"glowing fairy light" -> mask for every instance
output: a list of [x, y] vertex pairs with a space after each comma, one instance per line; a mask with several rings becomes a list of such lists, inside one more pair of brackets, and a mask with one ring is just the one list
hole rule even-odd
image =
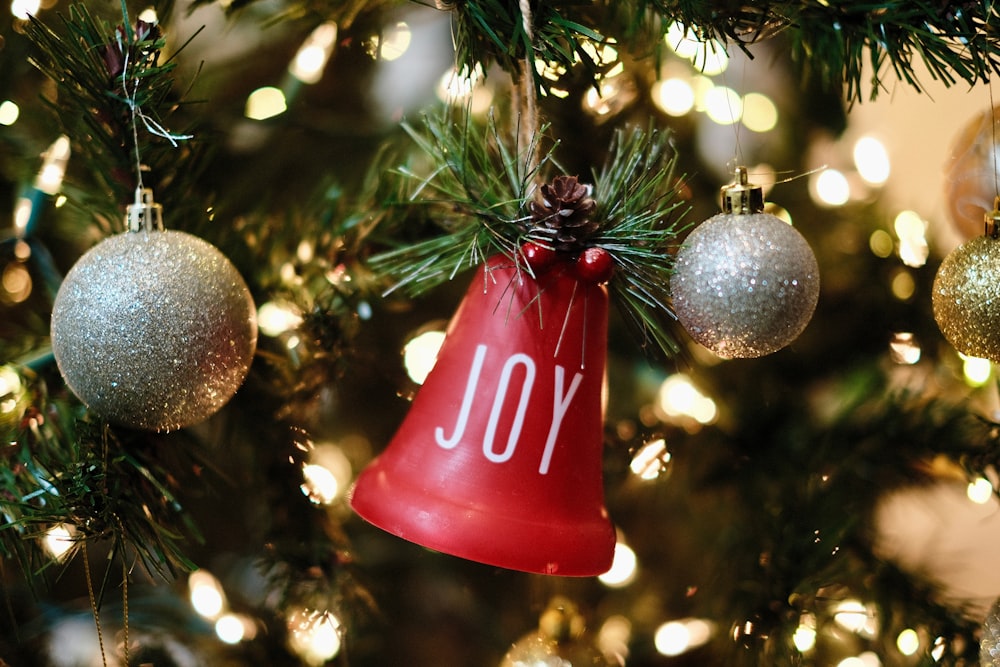
[[890, 349], [890, 355], [893, 362], [902, 365], [910, 365], [915, 364], [921, 359], [921, 349], [913, 333], [907, 332], [895, 332], [889, 345]]
[[289, 648], [311, 667], [319, 667], [337, 655], [341, 647], [341, 622], [332, 613], [305, 609], [300, 609], [289, 615], [287, 623]]
[[620, 615], [614, 615], [607, 618], [602, 624], [597, 633], [595, 643], [601, 652], [607, 656], [617, 656], [619, 664], [625, 664], [629, 651], [629, 645], [632, 635], [632, 623], [627, 617]]
[[216, 577], [206, 570], [201, 569], [191, 573], [188, 580], [189, 594], [189, 599], [194, 610], [202, 617], [208, 619], [217, 619], [225, 608], [226, 604], [225, 596], [221, 584]]
[[630, 463], [630, 471], [643, 480], [652, 480], [657, 478], [668, 469], [672, 456], [667, 449], [665, 440], [659, 438], [651, 441], [643, 446], [635, 455]]
[[302, 466], [303, 483], [299, 488], [313, 503], [321, 505], [330, 505], [342, 498], [353, 477], [353, 470], [350, 462], [340, 447], [331, 443], [314, 445], [310, 450], [308, 462]]
[[986, 478], [980, 477], [969, 483], [966, 490], [967, 497], [973, 502], [977, 504], [987, 504], [994, 496], [994, 489], [992, 483]]
[[41, 8], [41, 0], [11, 0], [10, 10], [15, 19], [26, 20], [31, 16], [36, 16]]
[[896, 646], [900, 653], [907, 656], [915, 655], [920, 646], [920, 639], [918, 633], [913, 629], [907, 628], [900, 632], [896, 639]]
[[695, 107], [695, 90], [689, 82], [683, 79], [671, 78], [654, 83], [651, 92], [653, 103], [670, 116], [678, 117], [686, 115]]
[[873, 232], [869, 238], [869, 247], [873, 254], [881, 258], [887, 258], [891, 256], [895, 248], [895, 244], [891, 235], [886, 230], [878, 229]]
[[792, 640], [797, 650], [802, 653], [806, 653], [810, 651], [815, 647], [817, 631], [816, 630], [816, 618], [811, 614], [803, 614], [798, 625], [793, 633]]
[[992, 362], [988, 359], [967, 356], [959, 354], [963, 361], [963, 375], [967, 384], [971, 386], [977, 387], [985, 385], [989, 380], [992, 374]]
[[35, 179], [34, 187], [49, 195], [54, 195], [58, 193], [61, 187], [71, 151], [70, 142], [68, 136], [62, 135], [51, 145], [45, 153], [42, 165]]
[[338, 28], [336, 22], [325, 22], [316, 27], [308, 37], [302, 43], [289, 65], [288, 70], [291, 75], [303, 83], [308, 84], [314, 84], [319, 82], [333, 52], [338, 32]]
[[905, 265], [916, 268], [923, 267], [929, 257], [929, 248], [926, 236], [928, 224], [918, 213], [910, 210], [904, 210], [898, 214], [894, 220], [893, 227], [899, 242], [898, 252], [900, 258]]
[[888, 179], [891, 171], [889, 154], [883, 143], [874, 137], [867, 136], [859, 139], [855, 144], [853, 152], [853, 157], [856, 169], [863, 180], [872, 185], [878, 186], [884, 184]]
[[622, 541], [618, 541], [615, 546], [612, 564], [608, 571], [598, 576], [599, 581], [610, 588], [622, 588], [633, 582], [637, 576], [638, 562], [634, 551]]
[[725, 71], [728, 66], [729, 59], [724, 46], [716, 40], [704, 40], [697, 38], [694, 33], [686, 28], [678, 21], [669, 26], [663, 41], [679, 57], [690, 61], [692, 66], [707, 76], [717, 75]]
[[748, 93], [743, 97], [741, 122], [748, 129], [754, 132], [763, 133], [774, 129], [778, 122], [778, 111], [776, 105], [768, 96], [758, 93]]
[[262, 334], [273, 337], [297, 328], [302, 324], [303, 318], [297, 308], [290, 304], [270, 301], [261, 305], [258, 311], [258, 328]]
[[54, 559], [58, 561], [63, 560], [74, 546], [76, 531], [72, 525], [66, 524], [58, 524], [49, 528], [45, 533], [43, 541], [45, 548]]
[[844, 174], [836, 169], [829, 168], [810, 176], [811, 193], [815, 202], [832, 207], [842, 206], [850, 200], [850, 186]]
[[485, 78], [482, 73], [482, 69], [478, 65], [470, 71], [458, 71], [455, 67], [444, 74], [437, 85], [436, 91], [439, 99], [450, 104], [458, 106], [467, 106], [472, 114], [483, 114], [491, 108], [494, 96], [493, 90], [485, 84]]
[[412, 33], [410, 27], [404, 22], [398, 22], [384, 31], [379, 41], [379, 56], [384, 60], [389, 61], [393, 61], [398, 59], [404, 55], [410, 46], [412, 39]]
[[252, 620], [245, 616], [231, 613], [226, 613], [219, 617], [214, 626], [215, 632], [220, 641], [230, 645], [234, 645], [246, 640], [252, 639], [256, 633]]
[[10, 100], [6, 100], [0, 103], [0, 125], [9, 126], [14, 124], [20, 116], [20, 108], [16, 103]]
[[277, 116], [287, 111], [287, 102], [284, 92], [277, 88], [268, 86], [255, 89], [247, 98], [244, 114], [247, 118], [254, 120], [263, 120]]
[[300, 488], [303, 493], [315, 504], [328, 505], [334, 502], [340, 493], [340, 484], [331, 471], [321, 465], [313, 464], [307, 464], [302, 466], [302, 473], [304, 481]]
[[681, 417], [689, 417], [701, 424], [710, 424], [716, 420], [718, 412], [715, 402], [697, 389], [687, 375], [682, 373], [670, 375], [661, 385], [658, 395], [658, 408], [669, 421]]
[[873, 609], [858, 600], [849, 599], [838, 603], [834, 610], [834, 621], [843, 628], [863, 636], [873, 637], [877, 632], [877, 621]]
[[676, 656], [703, 645], [708, 642], [714, 632], [714, 628], [712, 624], [705, 620], [693, 618], [667, 622], [658, 627], [654, 634], [654, 646], [661, 655], [668, 656]]
[[723, 86], [715, 86], [704, 94], [704, 109], [707, 116], [714, 122], [721, 125], [731, 125], [740, 121], [743, 113], [743, 101], [739, 94], [730, 88]]
[[438, 352], [445, 338], [445, 332], [438, 330], [429, 330], [421, 333], [409, 340], [405, 345], [403, 351], [403, 363], [409, 377], [417, 384], [422, 384], [436, 363]]

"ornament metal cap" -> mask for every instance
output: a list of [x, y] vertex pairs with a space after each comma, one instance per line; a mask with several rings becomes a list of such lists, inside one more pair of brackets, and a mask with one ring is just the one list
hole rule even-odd
[[162, 205], [155, 202], [152, 189], [148, 188], [137, 187], [135, 194], [135, 201], [127, 207], [125, 223], [128, 232], [151, 231], [164, 231], [162, 217]]
[[735, 214], [747, 214], [760, 213], [764, 211], [764, 200], [762, 187], [758, 185], [749, 183], [747, 168], [739, 165], [735, 170], [734, 183], [725, 186], [721, 189], [722, 197], [722, 209], [724, 213]]
[[985, 230], [985, 235], [994, 239], [1000, 238], [1000, 194], [995, 198], [992, 212], [986, 212], [984, 216]]

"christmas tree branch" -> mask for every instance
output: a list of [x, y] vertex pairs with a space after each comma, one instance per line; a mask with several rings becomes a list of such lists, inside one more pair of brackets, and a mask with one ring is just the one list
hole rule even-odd
[[[862, 100], [866, 78], [871, 87], [869, 97], [874, 98], [885, 89], [888, 72], [920, 91], [924, 86], [914, 65], [924, 63], [932, 78], [950, 86], [960, 80], [970, 84], [988, 80], [991, 74], [1000, 71], [1000, 41], [991, 25], [997, 18], [992, 3], [976, 2], [945, 3], [928, 1], [859, 3], [848, 0], [797, 0], [791, 1], [703, 3], [696, 0], [638, 0], [627, 9], [619, 7], [618, 11], [637, 18], [631, 22], [632, 33], [639, 33], [639, 24], [664, 32], [673, 20], [683, 24], [694, 38], [732, 43], [752, 54], [752, 43], [784, 31], [791, 44], [791, 54], [806, 76], [814, 76], [825, 86], [844, 89], [847, 100]], [[649, 26], [649, 16], [660, 17], [659, 25]]]
[[56, 84], [57, 98], [44, 100], [65, 133], [73, 140], [74, 165], [70, 176], [92, 181], [93, 193], [86, 187], [67, 189], [85, 198], [80, 204], [104, 222], [105, 231], [120, 218], [123, 205], [132, 200], [137, 183], [140, 179], [139, 162], [150, 172], [148, 187], [169, 180], [186, 193], [184, 185], [196, 176], [191, 166], [197, 162], [190, 145], [178, 150], [178, 140], [189, 136], [166, 130], [164, 118], [179, 107], [173, 92], [173, 62], [159, 63], [160, 53], [165, 44], [157, 25], [138, 20], [134, 26], [123, 24], [114, 29], [96, 16], [84, 5], [71, 5], [68, 17], [61, 16], [62, 30], [58, 32], [34, 17], [26, 24], [25, 33], [36, 48], [31, 63]]

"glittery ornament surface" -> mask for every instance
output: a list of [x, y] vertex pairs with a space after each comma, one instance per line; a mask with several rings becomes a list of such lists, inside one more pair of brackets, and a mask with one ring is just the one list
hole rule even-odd
[[1000, 362], [1000, 270], [1000, 240], [980, 235], [964, 243], [949, 254], [940, 266], [933, 285], [932, 302], [935, 320], [947, 340], [961, 353]]
[[805, 239], [791, 226], [774, 216], [764, 213], [739, 214], [721, 213], [704, 222], [689, 235], [677, 256], [671, 287], [674, 310], [685, 329], [695, 340], [724, 358], [746, 358], [763, 356], [779, 350], [798, 337], [810, 320], [818, 299], [819, 287], [819, 270], [814, 254]]
[[167, 431], [198, 423], [215, 413], [231, 398], [246, 377], [255, 349], [257, 334], [256, 313], [250, 293], [236, 269], [214, 246], [192, 235], [177, 231], [147, 231], [112, 235], [86, 253], [68, 273], [55, 300], [52, 316], [52, 344], [57, 363], [68, 386], [90, 409], [110, 421], [147, 430]]
[[984, 620], [982, 628], [982, 635], [980, 641], [980, 667], [1000, 667], [1000, 600], [997, 600], [991, 607]]

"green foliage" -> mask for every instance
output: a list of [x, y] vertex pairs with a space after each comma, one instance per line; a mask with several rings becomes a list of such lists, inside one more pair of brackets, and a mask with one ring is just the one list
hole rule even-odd
[[[151, 573], [166, 576], [195, 567], [182, 552], [182, 543], [200, 537], [176, 496], [184, 478], [206, 465], [195, 458], [183, 435], [140, 439], [132, 432], [78, 419], [80, 411], [68, 402], [49, 400], [42, 382], [26, 369], [20, 369], [25, 387], [30, 387], [30, 404], [16, 423], [7, 424], [3, 433], [5, 466], [0, 467], [0, 557], [16, 561], [27, 576], [34, 576], [53, 563], [40, 544], [47, 529], [60, 524], [71, 524], [76, 531], [75, 544], [69, 555], [85, 540], [110, 540], [112, 555], [136, 563]], [[170, 438], [169, 446], [161, 440]]]
[[[532, 163], [541, 134], [533, 136], [525, 148], [504, 137], [492, 115], [484, 128], [477, 128], [468, 113], [445, 111], [427, 116], [423, 130], [406, 127], [428, 162], [420, 171], [405, 166], [397, 172], [409, 181], [409, 196], [394, 203], [397, 207], [417, 207], [440, 228], [438, 234], [406, 244], [371, 258], [373, 270], [396, 281], [395, 287], [414, 297], [485, 261], [493, 253], [502, 253], [530, 273], [519, 248], [526, 240], [535, 240], [528, 205], [544, 172], [559, 168], [553, 158], [554, 147]], [[673, 318], [669, 305], [669, 281], [672, 270], [672, 252], [678, 244], [678, 198], [673, 173], [675, 158], [667, 132], [635, 129], [616, 134], [604, 167], [595, 175], [596, 220], [602, 221], [600, 230], [586, 245], [603, 248], [611, 255], [616, 269], [608, 288], [614, 300], [643, 342], [671, 357], [680, 348], [671, 330]]]
[[500, 252], [514, 257], [520, 240], [526, 231], [527, 203], [540, 168], [551, 160], [551, 152], [542, 156], [537, 166], [532, 165], [535, 146], [520, 147], [503, 135], [495, 118], [491, 115], [485, 128], [477, 127], [469, 113], [446, 110], [425, 115], [423, 128], [405, 127], [427, 162], [420, 168], [402, 166], [396, 173], [405, 179], [406, 197], [391, 203], [398, 207], [425, 209], [421, 213], [433, 220], [443, 233], [412, 243], [400, 243], [397, 236], [393, 241], [398, 247], [372, 258], [371, 265], [374, 270], [397, 281], [397, 286], [413, 297], [452, 278], [461, 271], [478, 265], [491, 255]]
[[[146, 24], [121, 25], [114, 29], [84, 5], [71, 5], [68, 17], [60, 16], [63, 30], [57, 31], [34, 17], [26, 24], [25, 33], [36, 48], [30, 62], [56, 84], [57, 98], [43, 100], [65, 133], [71, 138], [76, 166], [86, 165], [86, 169], [74, 169], [67, 179], [80, 201], [75, 204], [90, 209], [106, 231], [117, 230], [123, 205], [132, 201], [138, 180], [137, 162], [150, 172], [143, 177], [148, 188], [169, 181], [175, 191], [185, 190], [185, 183], [196, 176], [197, 153], [189, 143], [180, 145], [177, 140], [188, 135], [172, 134], [165, 127], [165, 118], [178, 107], [172, 74], [175, 62], [160, 63], [160, 51], [166, 45], [157, 27]], [[169, 203], [169, 193], [158, 198]]]
[[631, 6], [635, 16], [653, 15], [665, 18], [657, 27], [664, 31], [670, 20], [680, 21], [695, 38], [733, 43], [752, 54], [752, 43], [783, 31], [791, 44], [791, 52], [806, 76], [813, 76], [834, 90], [843, 88], [848, 101], [862, 100], [867, 76], [872, 99], [887, 88], [886, 78], [890, 74], [919, 90], [923, 89], [914, 65], [921, 61], [932, 76], [948, 86], [961, 80], [969, 84], [989, 80], [990, 74], [1000, 70], [1000, 43], [988, 25], [996, 18], [992, 3], [980, 2], [946, 3], [927, 1], [856, 2], [852, 0], [803, 0], [750, 3], [732, 0], [722, 3], [707, 3], [696, 0], [639, 0]]

